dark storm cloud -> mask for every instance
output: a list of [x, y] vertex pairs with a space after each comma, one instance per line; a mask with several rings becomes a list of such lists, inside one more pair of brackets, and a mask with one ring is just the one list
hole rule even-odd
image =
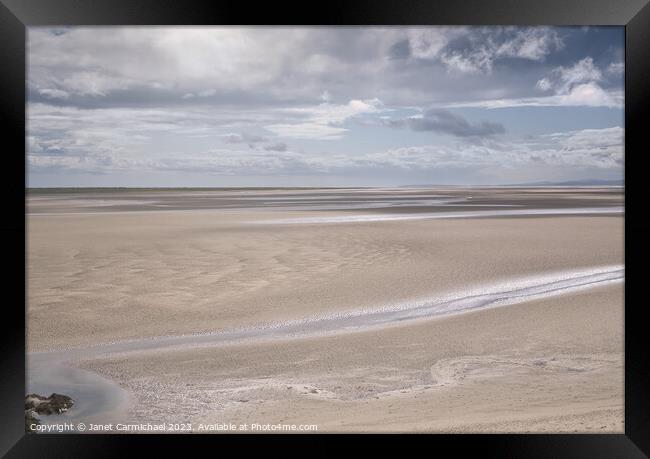
[[477, 124], [472, 124], [466, 119], [447, 110], [439, 109], [428, 110], [422, 117], [412, 117], [393, 120], [389, 120], [386, 122], [389, 126], [397, 128], [407, 127], [415, 131], [431, 131], [451, 135], [462, 138], [473, 137], [483, 138], [505, 133], [505, 128], [502, 124], [493, 122], [483, 121]]
[[279, 142], [277, 143], [270, 144], [264, 146], [263, 149], [267, 151], [283, 152], [287, 151], [288, 147], [285, 143]]

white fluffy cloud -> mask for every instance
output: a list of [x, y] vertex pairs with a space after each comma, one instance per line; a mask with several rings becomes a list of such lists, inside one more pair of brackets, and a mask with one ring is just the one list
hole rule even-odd
[[498, 99], [478, 101], [473, 101], [449, 104], [450, 107], [472, 107], [497, 108], [531, 106], [580, 106], [603, 107], [622, 107], [624, 100], [622, 89], [604, 89], [600, 83], [603, 79], [603, 73], [594, 63], [592, 57], [587, 57], [568, 67], [561, 66], [554, 68], [549, 74], [538, 80], [535, 85], [536, 89], [542, 92], [552, 92], [551, 95], [510, 99]]
[[538, 136], [525, 141], [493, 142], [484, 145], [462, 144], [451, 146], [430, 145], [413, 147], [403, 147], [369, 155], [366, 160], [375, 164], [403, 168], [444, 168], [527, 167], [541, 163], [551, 166], [572, 166], [602, 168], [621, 168], [623, 161], [623, 129], [619, 127], [600, 129], [590, 129]]
[[447, 67], [450, 72], [463, 74], [490, 73], [496, 60], [507, 58], [523, 59], [534, 61], [543, 61], [551, 52], [563, 48], [563, 42], [555, 29], [544, 27], [523, 28], [525, 29], [513, 28], [500, 29], [498, 34], [488, 31], [481, 33], [468, 33], [471, 46], [460, 49], [441, 52], [440, 50], [435, 54]]
[[598, 82], [602, 80], [602, 72], [595, 66], [592, 57], [587, 57], [568, 67], [561, 66], [554, 69], [549, 75], [538, 82], [538, 87], [543, 90], [554, 89], [557, 93], [564, 94], [570, 93], [572, 88], [578, 85]]
[[622, 62], [613, 62], [608, 65], [607, 70], [606, 70], [608, 74], [619, 75], [623, 74], [624, 72], [625, 64]]
[[442, 52], [449, 43], [458, 38], [467, 36], [471, 33], [471, 29], [462, 27], [429, 27], [427, 28], [413, 28], [408, 30], [406, 34], [412, 56], [419, 59], [435, 59], [439, 58]]
[[542, 60], [553, 51], [558, 50], [563, 48], [564, 44], [556, 29], [541, 27], [533, 27], [517, 30], [512, 38], [504, 41], [496, 48], [495, 55], [499, 57], [513, 57], [532, 60]]
[[622, 93], [618, 91], [606, 91], [599, 85], [603, 78], [603, 73], [594, 63], [592, 57], [587, 57], [568, 67], [561, 66], [556, 68], [546, 77], [538, 81], [537, 87], [543, 91], [552, 91], [556, 94], [549, 100], [560, 105], [605, 106], [611, 107], [616, 106], [622, 106]]
[[280, 111], [292, 115], [298, 115], [306, 120], [292, 123], [271, 124], [264, 127], [280, 136], [288, 138], [300, 138], [324, 140], [331, 140], [338, 139], [348, 130], [341, 125], [346, 121], [360, 115], [378, 113], [385, 110], [380, 100], [374, 99], [370, 100], [352, 100], [343, 105], [336, 105], [325, 102], [314, 107], [289, 109]]

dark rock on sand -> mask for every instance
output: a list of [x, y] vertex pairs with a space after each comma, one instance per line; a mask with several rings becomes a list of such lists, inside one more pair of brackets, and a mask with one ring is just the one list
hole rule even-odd
[[41, 423], [41, 422], [35, 415], [33, 410], [26, 410], [25, 413], [25, 432], [32, 432], [34, 431], [32, 427], [33, 426], [42, 424]]
[[36, 413], [45, 415], [58, 414], [63, 413], [73, 406], [74, 402], [69, 396], [54, 393], [47, 397], [42, 396], [35, 394], [30, 394], [25, 397], [25, 410], [32, 410]]
[[60, 394], [52, 393], [48, 398], [37, 394], [28, 394], [25, 398], [25, 432], [33, 432], [32, 426], [42, 424], [36, 414], [44, 415], [59, 414], [64, 412], [74, 405], [74, 401], [68, 396]]

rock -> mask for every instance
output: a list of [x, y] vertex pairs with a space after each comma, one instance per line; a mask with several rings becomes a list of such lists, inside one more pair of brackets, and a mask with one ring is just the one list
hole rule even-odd
[[32, 428], [32, 426], [41, 424], [41, 422], [35, 415], [33, 410], [26, 410], [25, 413], [25, 432], [29, 433], [30, 432], [35, 432]]
[[73, 406], [74, 402], [69, 396], [53, 393], [48, 398], [37, 394], [30, 394], [25, 397], [25, 411], [30, 410], [37, 414], [50, 415], [63, 413]]

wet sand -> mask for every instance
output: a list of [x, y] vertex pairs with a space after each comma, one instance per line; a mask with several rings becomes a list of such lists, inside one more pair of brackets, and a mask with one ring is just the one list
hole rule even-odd
[[201, 423], [317, 424], [320, 432], [623, 432], [623, 342], [622, 287], [605, 287], [548, 301], [544, 300], [368, 332], [360, 332], [327, 337], [201, 349], [134, 354], [124, 357], [87, 362], [81, 365], [122, 382], [140, 401], [132, 412], [138, 421], [191, 422], [196, 431]]
[[[28, 203], [28, 349], [34, 351], [91, 346], [124, 340], [219, 331], [308, 318], [437, 297], [527, 276], [623, 264], [623, 219], [621, 214], [490, 216], [478, 218], [351, 222], [336, 224], [265, 224], [268, 220], [386, 214], [396, 215], [476, 210], [613, 208], [623, 206], [621, 189], [502, 189], [473, 189], [134, 191], [31, 194]], [[84, 361], [81, 365], [111, 379], [132, 393], [131, 418], [148, 421], [316, 423], [322, 431], [622, 431], [623, 413], [623, 304], [621, 283], [509, 306], [343, 334], [195, 349], [158, 350], [120, 354]]]
[[29, 214], [84, 212], [157, 211], [213, 209], [312, 210], [356, 211], [402, 213], [447, 211], [452, 210], [470, 210], [474, 207], [497, 209], [512, 207], [523, 209], [554, 208], [602, 207], [622, 205], [622, 187], [483, 187], [445, 187], [440, 188], [355, 188], [313, 189], [113, 189], [33, 189], [28, 192], [28, 210]]

